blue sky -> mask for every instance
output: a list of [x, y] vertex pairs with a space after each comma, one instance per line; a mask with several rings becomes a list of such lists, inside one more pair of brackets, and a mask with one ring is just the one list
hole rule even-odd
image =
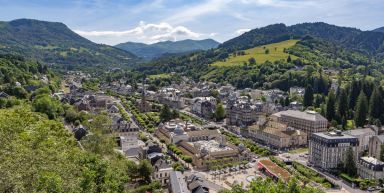
[[0, 20], [7, 21], [20, 18], [30, 18], [42, 20], [62, 22], [79, 34], [95, 42], [112, 45], [123, 42], [129, 41], [149, 43], [168, 40], [197, 39], [213, 38], [218, 41], [222, 42], [239, 35], [247, 30], [276, 23], [284, 23], [288, 25], [305, 22], [312, 22], [321, 21], [342, 26], [355, 27], [364, 30], [369, 30], [384, 26], [384, 0], [60, 0], [0, 0]]

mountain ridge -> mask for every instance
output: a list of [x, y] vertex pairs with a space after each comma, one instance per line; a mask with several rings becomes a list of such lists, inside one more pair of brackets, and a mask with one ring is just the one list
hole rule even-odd
[[115, 45], [115, 47], [131, 52], [138, 56], [143, 58], [146, 60], [150, 60], [162, 56], [160, 55], [169, 54], [187, 53], [192, 51], [203, 50], [207, 50], [212, 48], [216, 48], [220, 43], [212, 39], [195, 40], [187, 39], [186, 40], [174, 41], [164, 41], [151, 44], [140, 43], [138, 42], [128, 42]]
[[372, 30], [374, 32], [379, 32], [384, 33], [384, 27], [382, 27]]
[[107, 65], [116, 66], [128, 66], [137, 61], [137, 57], [132, 53], [110, 46], [102, 44], [97, 44], [75, 33], [64, 24], [60, 22], [51, 22], [32, 19], [17, 19], [10, 21], [0, 23], [0, 54], [10, 54], [23, 55], [28, 57], [37, 59], [42, 62], [51, 64], [55, 64], [60, 67], [65, 66], [103, 66]]

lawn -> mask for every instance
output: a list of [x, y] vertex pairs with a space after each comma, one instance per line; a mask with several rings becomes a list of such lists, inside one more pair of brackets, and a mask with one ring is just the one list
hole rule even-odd
[[297, 148], [299, 149], [294, 149], [289, 151], [288, 153], [295, 154], [304, 153], [308, 152], [308, 148]]
[[[232, 54], [224, 61], [218, 61], [212, 64], [212, 66], [221, 67], [231, 66], [236, 65], [243, 65], [244, 61], [248, 63], [248, 60], [253, 56], [256, 60], [256, 64], [261, 64], [267, 62], [265, 61], [275, 62], [273, 61], [284, 59], [285, 61], [288, 57], [290, 55], [284, 52], [284, 48], [289, 48], [295, 45], [299, 40], [287, 40], [277, 43], [269, 44], [252, 48], [250, 49], [244, 50], [245, 54], [245, 55], [238, 56], [234, 56], [234, 54]], [[291, 55], [291, 59], [293, 60], [298, 58], [298, 57]], [[269, 50], [269, 54], [265, 54], [267, 49]]]

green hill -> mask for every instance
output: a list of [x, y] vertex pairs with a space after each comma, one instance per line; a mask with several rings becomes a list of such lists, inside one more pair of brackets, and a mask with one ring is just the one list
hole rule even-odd
[[45, 63], [55, 65], [60, 67], [64, 66], [128, 66], [133, 64], [137, 61], [137, 57], [131, 53], [111, 46], [94, 43], [82, 37], [71, 30], [64, 24], [56, 22], [50, 22], [27, 19], [20, 19], [7, 22], [0, 22], [0, 54], [14, 54], [21, 55], [24, 57], [35, 58]]
[[[287, 40], [277, 43], [269, 44], [252, 48], [250, 49], [243, 50], [245, 55], [238, 54], [234, 53], [230, 54], [228, 58], [221, 61], [214, 62], [212, 65], [218, 67], [227, 66], [242, 65], [246, 62], [247, 63], [249, 63], [249, 59], [253, 57], [256, 61], [257, 64], [261, 64], [266, 62], [267, 61], [273, 62], [277, 60], [285, 60], [288, 58], [289, 54], [283, 51], [295, 45], [299, 40]], [[295, 59], [298, 57], [291, 55], [291, 59]], [[240, 52], [238, 51], [237, 53], [241, 53], [241, 50]], [[265, 53], [268, 52], [270, 53]]]

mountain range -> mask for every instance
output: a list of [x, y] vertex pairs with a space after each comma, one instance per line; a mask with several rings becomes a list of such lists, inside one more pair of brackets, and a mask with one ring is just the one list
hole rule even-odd
[[[360, 54], [365, 57], [373, 57], [380, 62], [384, 57], [384, 32], [384, 27], [371, 31], [364, 31], [354, 28], [336, 26], [321, 22], [311, 23], [304, 23], [288, 26], [284, 24], [276, 24], [254, 29], [239, 36], [220, 44], [212, 39], [198, 40], [167, 41], [150, 44], [128, 42], [112, 46], [97, 44], [77, 34], [71, 30], [63, 23], [42, 21], [29, 19], [19, 19], [7, 22], [0, 22], [0, 54], [13, 54], [36, 59], [44, 63], [60, 66], [74, 67], [78, 66], [85, 67], [101, 66], [105, 67], [126, 66], [136, 66], [154, 58], [159, 60], [143, 66], [159, 65], [163, 66], [171, 60], [179, 60], [193, 51], [202, 50], [203, 56], [198, 60], [205, 64], [210, 64], [216, 61], [224, 60], [235, 51], [248, 49], [263, 45], [280, 42], [291, 39], [297, 39], [301, 50], [291, 49], [290, 54], [302, 55], [304, 49], [307, 55], [311, 52], [312, 58], [324, 55], [331, 55], [336, 61], [342, 54], [345, 60], [349, 60], [348, 65], [358, 63], [346, 55]], [[184, 60], [183, 65], [189, 62]], [[363, 63], [367, 64], [367, 58]], [[172, 61], [172, 65], [177, 64]], [[164, 68], [170, 70], [173, 68]]]
[[48, 64], [72, 66], [128, 66], [137, 62], [138, 58], [132, 53], [110, 46], [101, 44], [97, 44], [75, 33], [62, 23], [56, 22], [51, 22], [28, 19], [18, 19], [7, 22], [0, 22], [0, 54], [10, 54], [21, 55], [30, 58], [34, 58]]
[[193, 40], [187, 39], [188, 40], [174, 41], [165, 41], [152, 44], [148, 44], [131, 42], [122, 43], [115, 46], [116, 47], [128, 51], [145, 60], [150, 60], [161, 56], [165, 54], [170, 54], [187, 53], [192, 51], [203, 50], [207, 50], [212, 48], [216, 48], [220, 43], [212, 39], [197, 40]]

